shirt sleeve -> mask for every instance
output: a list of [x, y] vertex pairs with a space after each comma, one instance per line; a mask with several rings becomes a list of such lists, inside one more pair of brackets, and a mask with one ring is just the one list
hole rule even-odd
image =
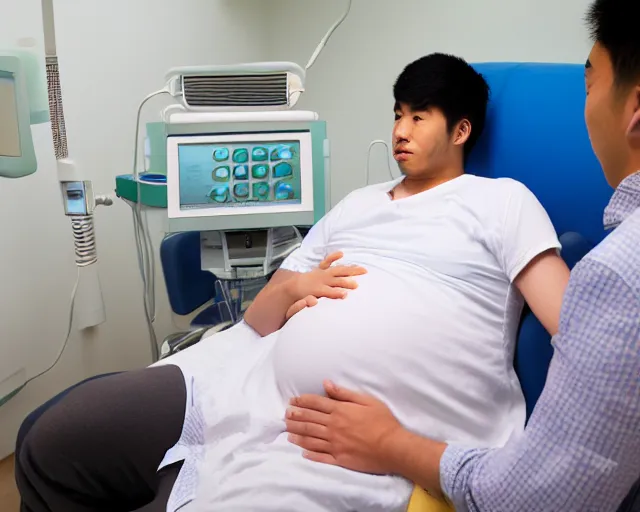
[[319, 265], [328, 254], [327, 249], [331, 234], [335, 227], [344, 206], [345, 199], [339, 203], [333, 208], [318, 222], [312, 227], [305, 237], [300, 247], [290, 254], [280, 266], [281, 269], [291, 271], [303, 273], [311, 271]]
[[502, 231], [498, 246], [498, 257], [506, 274], [512, 283], [522, 270], [538, 255], [550, 249], [560, 249], [561, 245], [547, 212], [532, 192], [520, 182], [509, 180], [511, 184], [509, 198], [502, 222]]
[[640, 323], [638, 319], [640, 301], [623, 279], [608, 267], [593, 260], [584, 260], [574, 270], [565, 297], [559, 333], [554, 340], [555, 350], [544, 390], [523, 435], [511, 441], [503, 448], [489, 451], [450, 446], [440, 460], [441, 487], [459, 512], [538, 511], [580, 510], [615, 511], [637, 478], [640, 455]]

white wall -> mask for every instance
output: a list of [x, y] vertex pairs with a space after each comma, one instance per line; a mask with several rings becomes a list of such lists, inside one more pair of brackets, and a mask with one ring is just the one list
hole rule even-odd
[[[60, 68], [71, 155], [100, 193], [111, 193], [115, 175], [131, 172], [135, 114], [138, 103], [147, 94], [162, 87], [164, 74], [168, 68], [181, 65], [263, 60], [267, 32], [264, 4], [249, 0], [54, 0]], [[24, 362], [28, 376], [45, 369], [56, 354], [66, 330], [69, 298], [76, 273], [69, 221], [63, 214], [48, 124], [33, 127], [40, 170], [35, 175], [17, 181], [1, 180], [0, 186], [0, 368]], [[88, 376], [104, 372], [135, 368], [149, 364], [151, 359], [142, 306], [142, 288], [137, 269], [130, 209], [118, 200], [114, 206], [97, 210], [96, 219], [100, 272], [108, 321], [91, 333], [73, 333], [67, 350], [56, 369], [32, 384], [0, 410], [0, 460], [12, 451], [16, 430], [26, 414], [60, 390]], [[12, 48], [19, 37], [35, 37], [42, 46], [40, 0], [0, 0], [0, 48]], [[164, 285], [159, 271], [157, 332], [160, 339], [173, 331]], [[153, 222], [156, 247], [161, 235], [157, 215]], [[154, 112], [163, 101], [148, 104], [147, 112]]]
[[[369, 142], [374, 139], [390, 140], [393, 102], [392, 85], [404, 66], [416, 58], [436, 51], [456, 54], [471, 62], [504, 61], [584, 62], [591, 48], [582, 20], [590, 0], [406, 0], [401, 2], [389, 0], [354, 0], [350, 16], [334, 35], [315, 65], [309, 72], [301, 107], [316, 110], [327, 123], [333, 149], [332, 197], [334, 203], [350, 191], [363, 185], [365, 180], [366, 152]], [[271, 0], [269, 12], [272, 37], [268, 56], [273, 59], [292, 60], [303, 65], [325, 32], [344, 10], [347, 0], [300, 1], [296, 0]], [[383, 147], [377, 146], [372, 156], [372, 182], [387, 178]]]

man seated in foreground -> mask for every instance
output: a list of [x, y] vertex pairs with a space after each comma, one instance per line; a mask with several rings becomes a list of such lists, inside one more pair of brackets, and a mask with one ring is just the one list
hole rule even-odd
[[[317, 224], [255, 300], [242, 324], [152, 367], [81, 386], [43, 416], [28, 435], [20, 452], [17, 476], [26, 511], [147, 510], [384, 511], [406, 510], [413, 483], [398, 477], [367, 474], [310, 462], [288, 438], [284, 421], [290, 399], [302, 394], [323, 393], [323, 378], [373, 396], [387, 404], [404, 427], [439, 439], [498, 447], [524, 428], [525, 402], [512, 365], [515, 337], [524, 299], [552, 335], [557, 330], [562, 295], [570, 273], [558, 254], [559, 242], [544, 208], [522, 184], [508, 179], [486, 179], [464, 174], [464, 163], [483, 130], [489, 93], [485, 80], [462, 59], [434, 53], [407, 66], [395, 84], [394, 154], [404, 178], [354, 191]], [[340, 250], [340, 261], [325, 258]]]

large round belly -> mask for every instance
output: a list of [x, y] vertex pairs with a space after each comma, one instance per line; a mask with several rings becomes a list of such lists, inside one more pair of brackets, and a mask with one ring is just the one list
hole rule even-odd
[[[386, 403], [402, 424], [415, 431], [443, 440], [492, 442], [507, 435], [511, 426], [511, 410], [520, 397], [505, 374], [505, 353], [501, 330], [485, 327], [492, 324], [482, 320], [490, 313], [482, 310], [474, 316], [473, 303], [462, 301], [456, 289], [421, 276], [409, 279], [380, 275], [371, 271], [359, 279], [360, 287], [341, 301], [324, 300], [293, 317], [280, 331], [271, 355], [278, 389], [284, 402], [302, 394], [324, 394], [323, 381], [329, 379], [341, 386], [377, 397]], [[478, 322], [486, 324], [484, 329], [478, 328]]]
[[[369, 274], [359, 278], [359, 288], [351, 293], [343, 300], [321, 299], [315, 307], [305, 309], [292, 318], [280, 331], [274, 353], [275, 374], [281, 391], [285, 398], [307, 393], [323, 393], [323, 381], [329, 379], [339, 384], [363, 391], [372, 390], [368, 385], [384, 386], [385, 375], [405, 354], [393, 349], [399, 321], [406, 313], [406, 289], [403, 297], [398, 297], [390, 287], [396, 288], [397, 284], [382, 277]], [[406, 335], [402, 341], [403, 345], [412, 344]], [[420, 336], [418, 332], [412, 332], [411, 336]]]

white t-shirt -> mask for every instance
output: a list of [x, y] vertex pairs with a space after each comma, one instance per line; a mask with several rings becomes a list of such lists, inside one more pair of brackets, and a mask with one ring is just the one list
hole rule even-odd
[[397, 182], [373, 186], [351, 193], [311, 230], [300, 249], [284, 262], [282, 269], [305, 272], [317, 267], [325, 256], [336, 251], [344, 252], [344, 263], [364, 266], [369, 272], [357, 278], [359, 287], [344, 300], [321, 300], [316, 307], [304, 310], [281, 329], [275, 349], [276, 378], [285, 396], [322, 392], [322, 381], [327, 378], [352, 389], [372, 394], [386, 401], [403, 424], [414, 431], [441, 440], [489, 446], [502, 446], [512, 434], [523, 430], [526, 415], [524, 400], [513, 366], [515, 338], [524, 301], [512, 282], [537, 254], [561, 246], [547, 214], [533, 194], [522, 184], [510, 179], [489, 179], [465, 175], [425, 192], [393, 202], [388, 193]]
[[[282, 419], [289, 398], [305, 393], [323, 393], [323, 379], [378, 397], [386, 402], [403, 425], [416, 433], [451, 442], [496, 448], [524, 429], [525, 402], [512, 365], [516, 332], [524, 301], [512, 282], [536, 255], [560, 245], [547, 213], [527, 188], [512, 179], [488, 179], [464, 175], [428, 191], [393, 202], [388, 193], [398, 181], [369, 187], [351, 193], [309, 232], [301, 247], [286, 260], [282, 268], [305, 273], [316, 267], [326, 255], [339, 250], [345, 254], [342, 263], [363, 265], [369, 272], [357, 278], [360, 287], [343, 300], [326, 300], [295, 315], [280, 331], [260, 340], [252, 336], [244, 325], [202, 343], [169, 362], [181, 366], [188, 382], [195, 382], [199, 421], [207, 426], [198, 466], [201, 484], [192, 510], [354, 511], [405, 510], [413, 486], [397, 477], [365, 475], [304, 460], [298, 448], [288, 443]], [[208, 356], [228, 363], [213, 370], [202, 365]]]

